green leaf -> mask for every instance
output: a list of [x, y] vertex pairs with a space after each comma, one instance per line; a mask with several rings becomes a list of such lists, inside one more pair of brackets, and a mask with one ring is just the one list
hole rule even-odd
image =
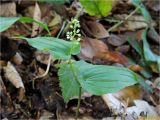
[[143, 46], [144, 57], [146, 61], [151, 62], [158, 62], [156, 61], [160, 60], [160, 56], [157, 55], [152, 52], [147, 41], [146, 35], [147, 37], [148, 28], [146, 28], [143, 32], [142, 34]]
[[95, 95], [103, 95], [103, 94], [115, 92], [126, 87], [137, 83], [137, 75], [133, 72], [126, 68], [121, 67], [117, 67], [104, 65], [94, 65], [87, 63], [83, 61], [80, 61], [75, 63], [76, 64], [75, 66], [79, 69], [81, 77], [80, 77], [79, 81], [83, 89]]
[[85, 9], [88, 14], [92, 16], [99, 16], [104, 17], [108, 15], [112, 9], [112, 0], [80, 0], [80, 2]]
[[[104, 65], [94, 65], [87, 63], [83, 61], [78, 61], [71, 64], [75, 67], [71, 67], [71, 65], [67, 64], [61, 67], [58, 73], [60, 78], [60, 84], [62, 88], [63, 97], [64, 97], [67, 102], [71, 96], [72, 97], [78, 95], [78, 91], [80, 86], [84, 89], [83, 90], [87, 91], [95, 95], [103, 95], [103, 94], [115, 92], [121, 89], [126, 87], [137, 83], [138, 81], [138, 76], [133, 72], [126, 68], [121, 67], [117, 67]], [[74, 84], [75, 82], [75, 86]]]
[[46, 24], [35, 20], [29, 17], [20, 17], [19, 20], [20, 22], [29, 23], [35, 22], [36, 23], [41, 27], [45, 29], [49, 34], [51, 34], [47, 25]]
[[41, 26], [43, 28], [50, 34], [50, 32], [47, 25], [43, 23], [37, 21], [29, 17], [0, 17], [0, 32], [2, 32], [6, 30], [7, 29], [17, 21], [30, 23], [34, 22], [38, 24], [40, 25], [38, 26]]
[[136, 7], [140, 7], [138, 8], [140, 9], [142, 14], [143, 14], [144, 17], [147, 22], [150, 22], [152, 19], [149, 13], [146, 8], [142, 3], [141, 0], [131, 0], [131, 1]]
[[0, 32], [2, 32], [9, 28], [9, 27], [17, 21], [19, 20], [19, 17], [0, 17]]
[[71, 56], [72, 55], [78, 54], [80, 51], [80, 44], [77, 44], [75, 45], [79, 47], [74, 47], [78, 49], [73, 49], [73, 44], [74, 43], [70, 42], [60, 39], [52, 37], [42, 37], [30, 38], [18, 37], [26, 40], [27, 40], [30, 45], [40, 50], [44, 50], [49, 52], [50, 53], [57, 59], [69, 59]]
[[135, 39], [137, 38], [129, 37], [127, 40], [131, 46], [135, 49], [138, 54], [143, 58], [143, 51], [142, 47], [138, 41]]
[[71, 65], [67, 64], [61, 65], [61, 66], [58, 72], [59, 77], [60, 81], [60, 85], [62, 92], [63, 97], [65, 102], [68, 102], [71, 97], [78, 96], [79, 94], [79, 88], [81, 87], [79, 83], [75, 78], [75, 75], [78, 76], [77, 74], [79, 74], [78, 68], [76, 68], [74, 64], [71, 63]]

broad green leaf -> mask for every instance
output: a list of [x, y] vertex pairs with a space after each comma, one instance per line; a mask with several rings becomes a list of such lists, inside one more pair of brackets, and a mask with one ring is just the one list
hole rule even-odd
[[141, 0], [131, 0], [131, 1], [135, 6], [140, 8], [141, 12], [142, 13], [144, 17], [147, 22], [150, 22], [152, 19], [149, 13], [146, 8], [142, 3]]
[[[109, 66], [103, 65], [94, 65], [87, 63], [83, 61], [80, 61], [72, 63], [72, 68], [70, 64], [67, 64], [61, 67], [58, 73], [60, 78], [60, 84], [62, 88], [63, 97], [64, 97], [67, 102], [71, 96], [72, 97], [78, 95], [78, 91], [81, 84], [82, 89], [91, 93], [95, 95], [103, 95], [103, 94], [115, 92], [121, 89], [126, 87], [137, 83], [138, 81], [138, 76], [133, 72], [126, 68], [120, 67]], [[75, 86], [74, 84], [75, 82]]]
[[79, 90], [80, 86], [79, 82], [75, 79], [75, 74], [77, 77], [79, 73], [78, 68], [76, 68], [74, 64], [68, 65], [70, 64], [64, 64], [63, 66], [62, 64], [58, 72], [59, 77], [60, 81], [60, 85], [62, 92], [63, 97], [65, 102], [68, 102], [70, 98], [75, 97], [73, 96], [78, 96], [79, 94]]
[[138, 79], [137, 81], [138, 78], [136, 74], [128, 69], [122, 67], [118, 67], [102, 65], [94, 65], [87, 63], [83, 61], [78, 61], [80, 62], [76, 62], [75, 65], [79, 70], [80, 72], [81, 79], [79, 79], [79, 81], [83, 89], [95, 95], [103, 95], [103, 94], [115, 92], [126, 87], [137, 83]]
[[136, 38], [131, 38], [130, 36], [127, 40], [131, 46], [135, 49], [138, 54], [143, 58], [143, 51], [142, 47], [138, 41], [137, 42]]
[[43, 23], [37, 21], [29, 17], [0, 17], [0, 32], [2, 32], [9, 28], [10, 26], [11, 28], [11, 25], [15, 23], [17, 21], [30, 23], [34, 22], [38, 24], [43, 28], [50, 34], [50, 32], [47, 25]]
[[92, 16], [97, 16], [104, 17], [108, 15], [112, 9], [112, 0], [80, 0], [80, 2], [85, 9], [88, 14]]
[[146, 28], [143, 32], [142, 34], [143, 46], [144, 57], [146, 61], [151, 62], [158, 62], [156, 61], [160, 60], [160, 56], [157, 55], [152, 52], [147, 41], [147, 37], [145, 36], [147, 36], [148, 28]]
[[30, 45], [40, 50], [44, 50], [49, 52], [50, 53], [57, 59], [69, 59], [71, 56], [72, 55], [78, 54], [80, 51], [80, 44], [74, 44], [74, 46], [76, 46], [77, 47], [74, 47], [73, 46], [73, 43], [71, 42], [70, 42], [60, 39], [52, 37], [43, 37], [29, 38], [19, 37], [26, 40], [27, 40]]
[[0, 32], [2, 32], [9, 28], [9, 27], [17, 21], [19, 20], [19, 17], [0, 17]]

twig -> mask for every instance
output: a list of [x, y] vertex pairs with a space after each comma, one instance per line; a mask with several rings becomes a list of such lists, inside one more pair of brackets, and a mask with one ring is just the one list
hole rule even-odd
[[116, 24], [107, 30], [109, 33], [111, 31], [122, 24], [122, 23], [134, 14], [139, 10], [139, 7], [135, 7], [137, 8], [129, 14], [129, 15], [125, 17], [124, 21], [120, 21]]
[[57, 36], [58, 39], [61, 34], [66, 24], [66, 21], [64, 21], [60, 31], [59, 32]]
[[49, 71], [51, 62], [51, 58], [52, 58], [51, 54], [50, 54], [48, 62], [47, 68], [45, 72], [45, 73], [39, 76], [37, 76], [33, 79], [32, 84], [33, 90], [35, 88], [34, 85], [35, 80], [39, 78], [41, 78], [47, 75]]

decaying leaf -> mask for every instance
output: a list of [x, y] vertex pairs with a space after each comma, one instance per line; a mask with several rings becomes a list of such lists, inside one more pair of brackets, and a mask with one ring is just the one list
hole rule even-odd
[[9, 62], [8, 62], [6, 67], [4, 67], [5, 77], [17, 88], [24, 88], [24, 85], [22, 80], [19, 74], [13, 65]]
[[7, 17], [9, 17], [14, 16], [14, 18], [17, 14], [16, 10], [16, 6], [15, 2], [9, 2], [11, 3], [6, 3], [0, 4], [0, 16]]
[[54, 17], [51, 21], [48, 26], [51, 27], [55, 26], [56, 25], [61, 23], [62, 21], [62, 19], [60, 15], [58, 15], [55, 11], [54, 13]]
[[16, 65], [20, 65], [22, 63], [23, 59], [21, 55], [17, 52], [13, 57], [12, 60], [12, 62], [16, 64]]
[[155, 108], [152, 106], [148, 104], [149, 103], [143, 100], [135, 100], [134, 102], [135, 106], [134, 106], [127, 108], [127, 113], [132, 114], [134, 113], [138, 116], [142, 115], [140, 114], [143, 113], [144, 115], [151, 116], [158, 116], [158, 115]]
[[109, 34], [102, 24], [95, 21], [84, 21], [86, 22], [82, 22], [82, 27], [86, 34], [99, 39], [100, 38], [105, 38], [109, 36]]
[[120, 100], [122, 103], [128, 106], [132, 105], [134, 102], [134, 100], [138, 99], [142, 99], [142, 92], [140, 87], [136, 85], [132, 86], [130, 86], [123, 89], [115, 93], [113, 93], [113, 96]]
[[[128, 20], [124, 22], [124, 24], [119, 27], [118, 27], [111, 31], [134, 31], [140, 29], [146, 28], [148, 26], [146, 22], [145, 21], [144, 17], [139, 15], [134, 15], [132, 16], [128, 19]], [[120, 20], [124, 20], [124, 18], [128, 15], [124, 14], [120, 14], [122, 15], [116, 15], [114, 16], [115, 18]], [[151, 26], [155, 26], [157, 24], [154, 22], [150, 23], [153, 25]]]
[[99, 40], [86, 37], [84, 38], [82, 38], [81, 45], [81, 56], [83, 56], [85, 58], [89, 59], [93, 59], [93, 57], [94, 57], [99, 53], [108, 51], [108, 47], [101, 41]]
[[107, 40], [108, 43], [114, 46], [119, 46], [123, 44], [127, 41], [122, 35], [120, 36], [113, 34], [111, 34]]
[[94, 60], [98, 59], [108, 62], [116, 62], [122, 64], [127, 65], [128, 62], [125, 56], [124, 57], [121, 53], [114, 51], [108, 51], [108, 48], [105, 43], [101, 41], [96, 39], [93, 39], [86, 37], [81, 41], [81, 52], [80, 57], [85, 58], [83, 59]]
[[[41, 20], [41, 11], [39, 6], [37, 2], [35, 5], [34, 12], [33, 19], [40, 22]], [[33, 37], [37, 35], [39, 31], [39, 27], [40, 27], [37, 23], [33, 22], [32, 28], [32, 32], [31, 36]]]

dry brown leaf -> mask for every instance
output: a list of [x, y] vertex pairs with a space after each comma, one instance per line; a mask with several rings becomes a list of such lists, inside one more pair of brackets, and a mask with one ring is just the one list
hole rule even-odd
[[101, 41], [96, 39], [88, 38], [90, 37], [84, 37], [86, 38], [82, 38], [81, 45], [81, 56], [83, 56], [85, 58], [92, 59], [99, 53], [108, 51], [108, 47]]
[[22, 63], [23, 59], [21, 55], [17, 52], [13, 57], [12, 60], [12, 62], [16, 64], [16, 65], [20, 65]]
[[[143, 16], [138, 15], [134, 15], [132, 16], [119, 27], [118, 27], [111, 31], [134, 31], [140, 29], [146, 28], [148, 26], [145, 21]], [[116, 15], [113, 17], [120, 20], [124, 20], [124, 18], [128, 15], [124, 14], [119, 14], [121, 15]], [[154, 26], [157, 24], [154, 22], [150, 23]]]
[[101, 38], [105, 38], [109, 36], [109, 34], [102, 24], [94, 21], [85, 21], [87, 22], [82, 21], [82, 27], [86, 34], [96, 38], [98, 39]]
[[5, 77], [17, 88], [22, 88], [20, 87], [24, 88], [24, 85], [22, 80], [19, 74], [13, 65], [9, 62], [8, 62], [6, 67], [4, 67]]
[[119, 63], [124, 65], [128, 65], [128, 61], [126, 57], [120, 53], [115, 51], [106, 51], [108, 52], [96, 53], [98, 54], [94, 57], [97, 58], [98, 58], [104, 61], [114, 62]]
[[82, 58], [90, 60], [95, 60], [97, 59], [102, 60], [106, 62], [115, 62], [126, 65], [128, 64], [127, 58], [120, 53], [115, 51], [108, 51], [108, 48], [105, 43], [101, 41], [96, 39], [92, 39], [87, 37], [83, 38], [82, 37], [81, 46], [81, 54], [79, 56]]
[[54, 17], [51, 21], [48, 26], [51, 27], [52, 27], [58, 24], [61, 24], [62, 20], [61, 16], [56, 13], [55, 11], [54, 13]]
[[16, 6], [15, 2], [9, 2], [11, 3], [6, 3], [0, 4], [0, 16], [6, 17], [10, 17], [18, 15], [17, 14], [16, 10]]
[[108, 43], [114, 46], [119, 46], [123, 44], [128, 40], [126, 38], [125, 40], [123, 36], [119, 36], [117, 35], [111, 34], [107, 40]]
[[128, 68], [133, 71], [135, 72], [139, 72], [144, 69], [140, 66], [138, 65], [129, 65]]
[[128, 105], [132, 105], [134, 101], [134, 100], [138, 99], [142, 99], [142, 92], [139, 86], [137, 85], [132, 85], [134, 86], [130, 86], [123, 89], [117, 92], [112, 94], [112, 95], [118, 99], [124, 104], [128, 106]]
[[[34, 12], [33, 19], [40, 22], [41, 20], [41, 11], [39, 6], [37, 2], [35, 5]], [[39, 33], [39, 29], [40, 27], [37, 23], [33, 22], [32, 28], [32, 32], [31, 36], [33, 37], [37, 35]]]

